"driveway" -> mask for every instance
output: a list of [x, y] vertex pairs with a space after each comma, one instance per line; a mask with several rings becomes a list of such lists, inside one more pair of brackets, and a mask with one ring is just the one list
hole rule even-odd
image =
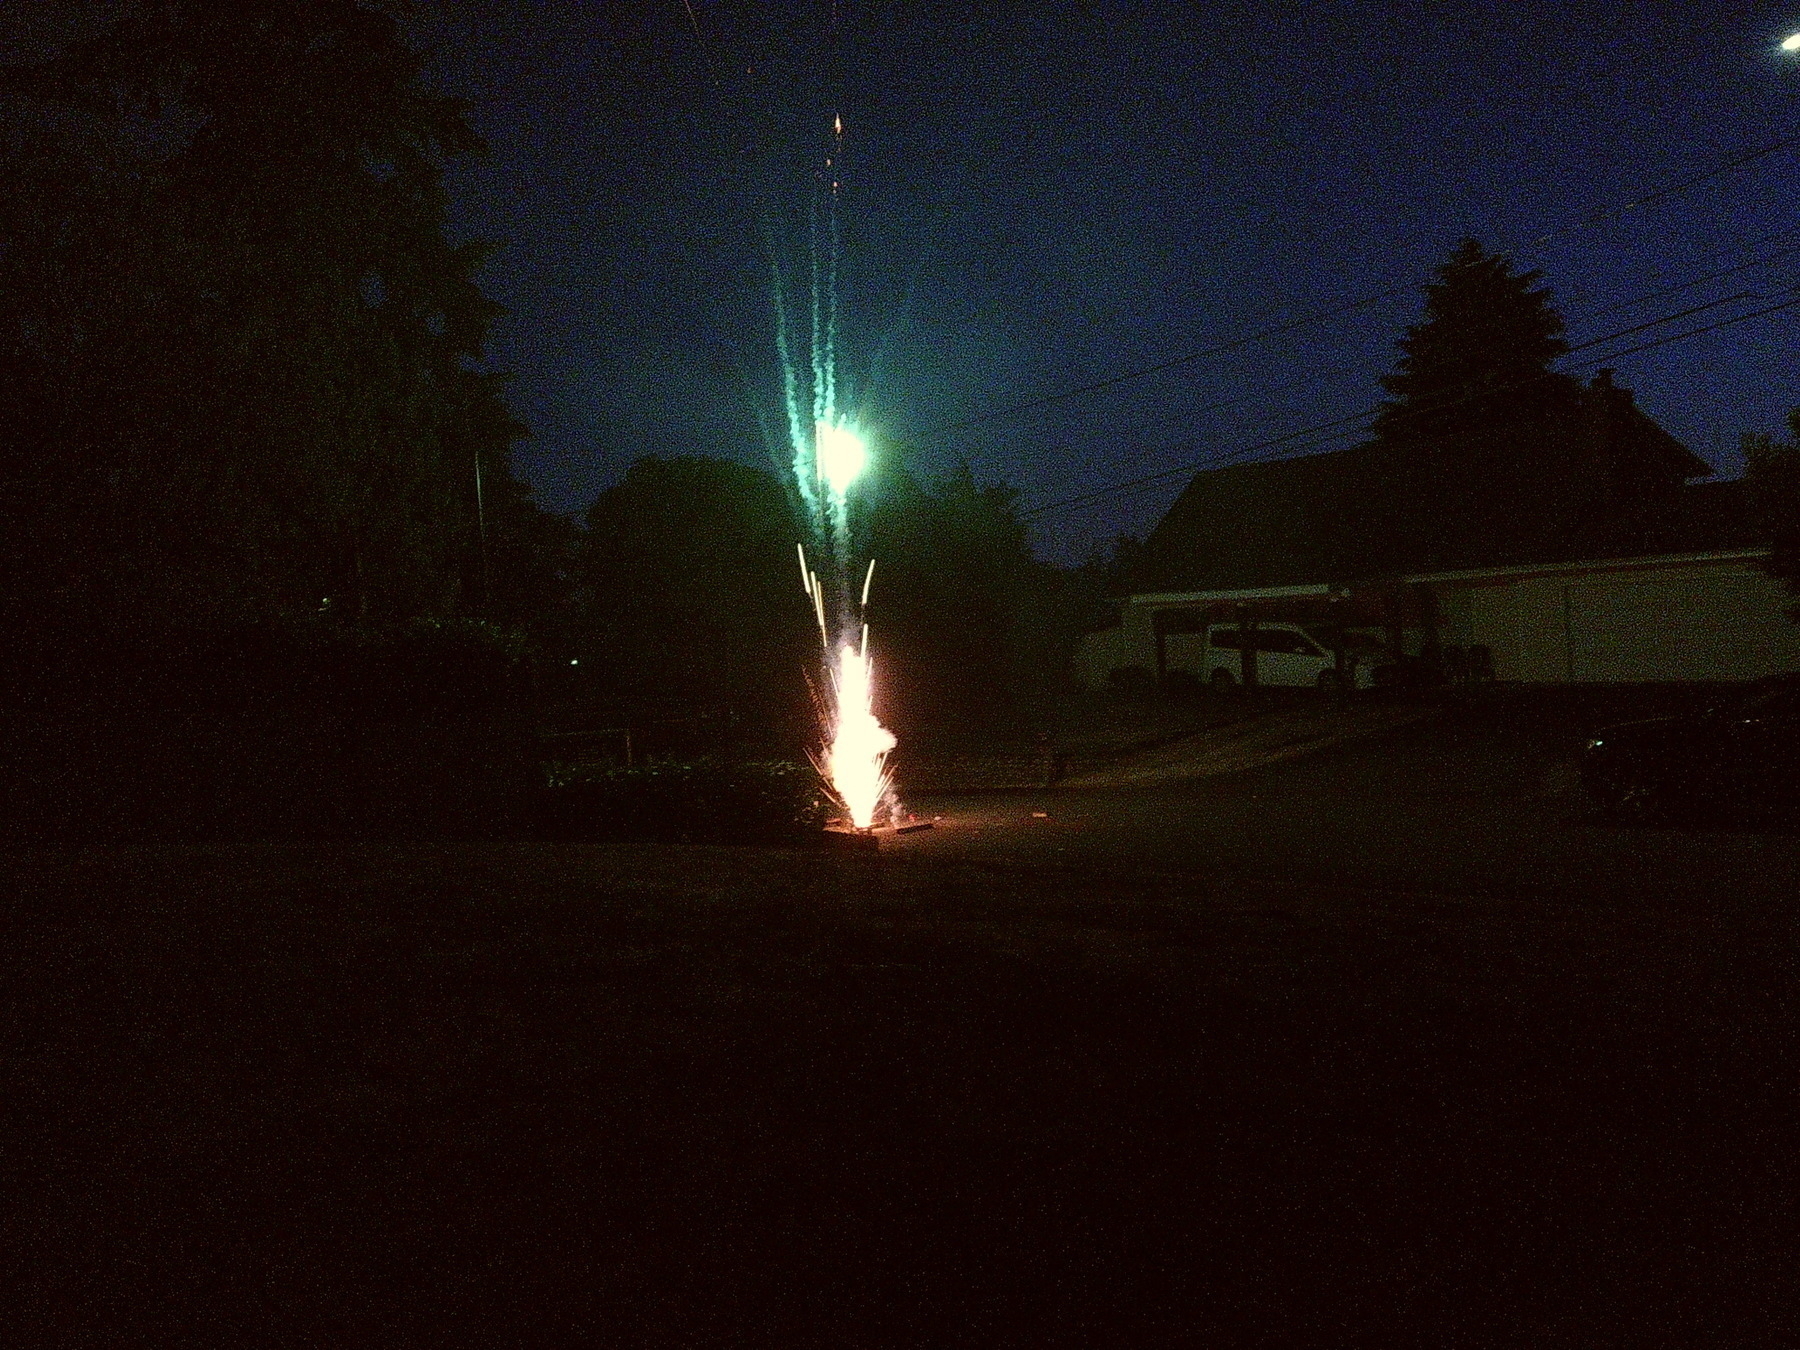
[[1614, 898], [1719, 896], [1790, 904], [1800, 889], [1800, 837], [1791, 831], [1717, 824], [1664, 828], [1624, 827], [1598, 817], [1579, 789], [1573, 765], [1577, 733], [1565, 724], [1453, 710], [1235, 772], [1132, 787], [1128, 765], [1112, 774], [1113, 786], [1077, 786], [991, 795], [917, 795], [907, 803], [921, 817], [938, 817], [936, 829], [884, 841], [884, 849], [963, 858], [1198, 873], [1259, 883], [1323, 883], [1355, 890]]

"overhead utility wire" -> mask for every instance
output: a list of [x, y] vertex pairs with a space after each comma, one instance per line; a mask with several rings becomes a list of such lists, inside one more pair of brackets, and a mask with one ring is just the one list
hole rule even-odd
[[[1029, 519], [1141, 487], [1145, 487], [1179, 475], [1240, 462], [1256, 453], [1367, 419], [1380, 411], [1379, 405], [1347, 417], [1332, 420], [1205, 459], [1018, 512], [1020, 519]], [[1575, 363], [1579, 368], [1660, 347], [1765, 315], [1800, 307], [1800, 299], [1796, 299]], [[1558, 372], [1546, 372], [1529, 380], [1490, 390], [1478, 390], [1459, 399], [1401, 415], [1411, 417], [1445, 411], [1486, 395], [1520, 389]], [[1570, 351], [1611, 342], [1622, 336], [1683, 317], [1712, 306], [1703, 306], [1597, 338]], [[1293, 456], [1272, 456], [1271, 460]]]
[[1311, 314], [1283, 324], [1255, 332], [1200, 351], [1069, 389], [991, 411], [929, 430], [919, 439], [926, 440], [1010, 417], [1044, 406], [1089, 394], [1218, 355], [1338, 317], [1357, 312], [1414, 289], [1411, 283], [1391, 288], [1347, 304]]
[[1753, 311], [1654, 341], [1610, 352], [1579, 362], [1578, 366], [1594, 365], [1672, 343], [1751, 319], [1800, 306], [1800, 300], [1795, 300]]
[[[1354, 365], [1316, 371], [1304, 377], [1250, 393], [1238, 395], [1125, 428], [1120, 434], [1127, 437], [1246, 403], [1259, 398], [1314, 384], [1325, 378], [1363, 373], [1364, 366]], [[1800, 252], [1800, 244], [1791, 247], [1575, 316], [1578, 322], [1637, 306], [1735, 273], [1770, 264]], [[1758, 238], [1738, 247], [1749, 247], [1800, 234], [1800, 226]]]
[[[1582, 317], [1590, 319], [1625, 309], [1689, 289], [1709, 281], [1771, 263], [1800, 252], [1800, 245], [1796, 245], [1718, 270], [1588, 312]], [[1744, 248], [1800, 234], [1800, 226], [1762, 237]]]
[[[1755, 292], [1740, 292], [1734, 295], [1693, 307], [1606, 334], [1570, 347], [1564, 356], [1626, 336], [1742, 300], [1758, 298]], [[1264, 449], [1329, 431], [1335, 428], [1352, 429], [1352, 424], [1359, 424], [1379, 411], [1379, 407], [1319, 424], [1247, 447], [1243, 453]], [[1116, 488], [1098, 489], [1094, 495], [1104, 495], [1109, 492], [1147, 484], [1169, 477], [1208, 466], [1217, 467], [1224, 463], [1234, 462], [1241, 457], [1240, 452], [1228, 452], [1229, 458], [1222, 460], [1215, 456], [1199, 462], [1164, 471], [1120, 485]], [[1420, 411], [1435, 411], [1439, 408], [1457, 406], [1468, 399], [1460, 399], [1451, 403], [1436, 405], [1431, 409]], [[1027, 517], [1041, 510], [1052, 509], [1061, 503], [1020, 513]], [[1477, 390], [1468, 397], [1479, 397], [1484, 392], [1500, 392], [1513, 386], [1506, 386], [1498, 391]], [[1175, 448], [1188, 449], [1198, 442], [1190, 440], [1183, 445]], [[1577, 362], [1578, 367], [1593, 362]], [[1410, 412], [1404, 416], [1418, 415]], [[1623, 352], [1612, 355], [1630, 354]], [[1336, 438], [1328, 435], [1327, 440]]]
[[[988, 411], [927, 430], [919, 439], [924, 441], [1010, 417], [1043, 406], [1085, 396], [1365, 309], [1415, 289], [1413, 282], [1384, 289], [1347, 304], [1331, 307], [1194, 352], [1064, 390]], [[1511, 257], [1524, 250], [1533, 249], [1682, 192], [1800, 143], [1800, 134], [1734, 157], [1701, 173], [1622, 204], [1597, 206], [1573, 224], [1499, 251], [1495, 257]]]
[[[1361, 422], [1379, 411], [1379, 407], [1232, 450], [1212, 455], [1198, 461], [1020, 512], [1021, 520], [1103, 498], [1114, 493], [1146, 487], [1181, 474], [1231, 466], [1245, 461], [1257, 452], [1279, 446], [1288, 446], [1291, 453], [1267, 457], [1253, 462], [1276, 462], [1300, 457], [1325, 442], [1351, 432], [1360, 432], [1360, 427], [1348, 425]], [[1577, 369], [1665, 345], [1763, 315], [1800, 306], [1800, 299], [1756, 311], [1626, 349], [1575, 362]], [[1522, 388], [1558, 372], [1546, 372], [1529, 380], [1491, 390], [1478, 390], [1460, 399], [1401, 415], [1396, 421], [1460, 406], [1487, 393], [1501, 393]], [[1642, 325], [1598, 339], [1584, 347], [1614, 340], [1620, 335], [1654, 325]], [[1296, 448], [1289, 443], [1331, 432], [1319, 441]], [[1666, 322], [1695, 311], [1686, 311], [1657, 322]], [[1184, 448], [1191, 448], [1196, 442], [1190, 441]]]
[[[1373, 415], [1379, 409], [1371, 409], [1350, 418], [1336, 419], [1174, 468], [1019, 512], [1020, 519], [1029, 519], [1058, 510], [1095, 501], [1117, 493], [1144, 488], [1180, 474], [1233, 466], [1260, 451], [1287, 444], [1291, 453], [1266, 457], [1252, 462], [1278, 462], [1301, 457], [1328, 441], [1358, 429], [1345, 425]], [[1799, 306], [1800, 299], [1708, 325], [1620, 351], [1612, 352], [1576, 363], [1577, 367], [1591, 366], [1623, 356], [1666, 345], [1739, 322]], [[1523, 387], [1541, 377], [1491, 391], [1479, 391], [1456, 401], [1403, 415], [1409, 417], [1456, 407], [1488, 392], [1500, 393]], [[1288, 444], [1328, 432], [1337, 427], [1336, 435], [1324, 435], [1322, 440], [1296, 448]]]
[[[1627, 356], [1668, 345], [1755, 318], [1800, 307], [1800, 300], [1794, 300], [1748, 312], [1651, 341], [1585, 358], [1572, 364], [1575, 369], [1594, 367]], [[1624, 330], [1583, 346], [1589, 346], [1616, 339], [1632, 332], [1659, 325], [1713, 307], [1709, 304], [1630, 329]], [[1403, 414], [1393, 420], [1398, 421], [1466, 403], [1481, 396], [1482, 390], [1454, 402]], [[1219, 463], [1224, 466], [1244, 461], [1243, 451], [1232, 451], [1221, 457]], [[1523, 381], [1493, 392], [1503, 392], [1524, 387], [1555, 372], [1547, 372], [1531, 381]], [[1298, 451], [1293, 454], [1271, 457], [1267, 462], [1297, 457], [1305, 451]], [[1789, 287], [1790, 292], [1800, 288]], [[1336, 439], [1327, 435], [1326, 440]]]
[[[1728, 275], [1755, 267], [1767, 265], [1800, 251], [1799, 246], [1759, 257], [1660, 289], [1642, 294], [1603, 308], [1591, 311], [1580, 318], [1589, 319], [1624, 309]], [[1687, 317], [1707, 309], [1749, 298], [1756, 298], [1756, 292], [1741, 292], [1735, 295], [1684, 310], [1594, 339], [1589, 340], [1570, 348], [1568, 354], [1645, 329]], [[1244, 403], [1259, 395], [1245, 395], [1204, 406], [1176, 417], [1162, 418], [1130, 429], [1131, 433], [1147, 430], [1208, 412]], [[1746, 248], [1790, 237], [1800, 232], [1800, 225], [1761, 236], [1732, 248]], [[1360, 420], [1360, 414], [1354, 417], [1334, 420], [1279, 439], [1286, 440], [1326, 431], [1329, 428]], [[1258, 391], [1258, 394], [1282, 392], [1312, 382], [1310, 378], [1302, 380], [1290, 381], [1271, 390]], [[1334, 371], [1321, 372], [1326, 375], [1351, 373], [1352, 368], [1342, 367]], [[1191, 448], [1197, 441], [1190, 439], [1181, 446], [1164, 448]], [[1204, 464], [1217, 465], [1220, 461], [1210, 457]], [[1253, 449], [1266, 448], [1267, 443], [1259, 442]], [[1337, 438], [1333, 435], [1325, 435], [1325, 441]], [[1322, 441], [1302, 449], [1315, 448]], [[1198, 468], [1203, 466], [1197, 464], [1186, 467]], [[1576, 364], [1580, 365], [1593, 364], [1589, 361]], [[1185, 472], [1185, 468], [1171, 472]]]

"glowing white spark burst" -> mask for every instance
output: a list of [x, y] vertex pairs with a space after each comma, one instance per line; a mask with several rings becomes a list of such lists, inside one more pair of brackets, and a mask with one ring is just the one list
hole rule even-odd
[[1800, 51], [1800, 33], [1796, 33], [1783, 40], [1780, 44], [1780, 49], [1787, 52], [1793, 52]]
[[[803, 221], [811, 267], [793, 273], [784, 265], [782, 217], [771, 207], [761, 221], [771, 275], [774, 331], [792, 473], [804, 531], [822, 565], [815, 570], [803, 541], [797, 549], [803, 587], [821, 637], [824, 682], [812, 682], [821, 706], [823, 745], [813, 762], [857, 829], [869, 829], [883, 804], [895, 810], [885, 760], [897, 741], [875, 718], [866, 613], [874, 564], [869, 562], [858, 601], [852, 588], [857, 551], [849, 492], [869, 467], [870, 449], [850, 417], [841, 414], [837, 354], [839, 330], [840, 190], [844, 177], [844, 122], [833, 110], [830, 141], [808, 152], [813, 187]], [[683, 0], [697, 41], [705, 46], [693, 0]], [[773, 417], [765, 426], [772, 441], [776, 435]]]
[[888, 790], [889, 778], [885, 766], [886, 757], [896, 744], [894, 736], [880, 724], [872, 709], [872, 667], [866, 653], [866, 627], [863, 652], [847, 644], [840, 647], [834, 678], [837, 716], [826, 755], [826, 774], [856, 828], [868, 829]]
[[843, 499], [867, 466], [868, 452], [862, 437], [851, 427], [842, 423], [821, 421], [815, 424], [815, 455], [818, 472], [836, 499]]

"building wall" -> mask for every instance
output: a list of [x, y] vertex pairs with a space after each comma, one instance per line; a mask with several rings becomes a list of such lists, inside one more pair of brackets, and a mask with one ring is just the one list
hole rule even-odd
[[1110, 687], [1112, 672], [1136, 667], [1154, 679], [1155, 656], [1151, 607], [1129, 603], [1122, 605], [1121, 621], [1117, 626], [1087, 635], [1079, 642], [1075, 656], [1075, 672], [1078, 683], [1090, 689], [1105, 689]]
[[[1446, 623], [1446, 640], [1483, 644], [1492, 649], [1496, 679], [1530, 682], [1620, 682], [1747, 679], [1800, 668], [1800, 629], [1782, 614], [1789, 600], [1780, 586], [1745, 560], [1645, 569], [1534, 577], [1508, 583], [1467, 587], [1462, 623]], [[1445, 603], [1447, 618], [1456, 609]]]
[[[1800, 668], [1800, 626], [1787, 621], [1783, 611], [1791, 602], [1780, 585], [1759, 571], [1751, 558], [1725, 558], [1648, 567], [1601, 563], [1535, 576], [1509, 577], [1504, 574], [1429, 583], [1437, 594], [1441, 641], [1489, 648], [1497, 680], [1532, 683], [1744, 680]], [[1154, 613], [1161, 608], [1191, 609], [1199, 600], [1160, 604], [1140, 596], [1124, 605], [1120, 627], [1084, 638], [1076, 661], [1079, 678], [1091, 687], [1104, 688], [1112, 671], [1134, 667], [1148, 675], [1156, 674]], [[1422, 651], [1424, 631], [1408, 627], [1404, 634], [1407, 653]]]

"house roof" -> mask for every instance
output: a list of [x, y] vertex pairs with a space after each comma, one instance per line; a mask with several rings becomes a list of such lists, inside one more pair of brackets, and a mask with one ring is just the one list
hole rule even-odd
[[1225, 590], [1313, 584], [1340, 574], [1335, 547], [1334, 503], [1343, 502], [1352, 489], [1352, 452], [1338, 452], [1226, 467], [1197, 474], [1146, 542], [1145, 565], [1155, 589], [1173, 591]]
[[1626, 557], [1600, 557], [1553, 563], [1525, 564], [1406, 576], [1398, 579], [1402, 584], [1466, 584], [1509, 583], [1541, 576], [1652, 570], [1681, 566], [1742, 564], [1770, 557], [1771, 547], [1754, 547]]
[[1370, 443], [1338, 451], [1198, 472], [1147, 540], [1134, 590], [1191, 593], [1339, 583], [1464, 567], [1570, 561], [1589, 557], [1679, 553], [1754, 546], [1767, 540], [1739, 482], [1688, 484], [1711, 468], [1636, 407], [1631, 391], [1615, 387], [1604, 370], [1580, 394], [1573, 419], [1498, 433], [1488, 441], [1446, 446]]

